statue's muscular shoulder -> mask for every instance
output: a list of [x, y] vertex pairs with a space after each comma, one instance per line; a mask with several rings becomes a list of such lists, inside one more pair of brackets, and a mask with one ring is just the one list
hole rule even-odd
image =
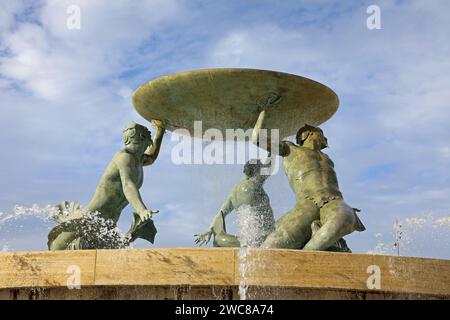
[[112, 163], [116, 164], [118, 167], [126, 165], [127, 166], [133, 166], [137, 164], [134, 156], [126, 150], [124, 149], [120, 150], [113, 156]]
[[283, 140], [279, 145], [279, 147], [278, 154], [283, 157], [288, 157], [290, 154], [291, 156], [291, 150], [298, 146], [289, 141], [285, 140]]
[[132, 167], [134, 161], [133, 156], [126, 151], [127, 150], [122, 149], [117, 152], [113, 157], [105, 171], [102, 177], [103, 181], [107, 180], [108, 181], [120, 181], [120, 174], [121, 168], [128, 167]]
[[284, 149], [287, 149], [282, 151], [284, 151], [284, 156], [291, 156], [295, 157], [302, 156], [308, 156], [310, 149], [303, 147], [289, 141], [283, 141]]
[[125, 149], [121, 149], [115, 154], [113, 159], [121, 161], [131, 160], [133, 157], [131, 153], [130, 153]]
[[289, 149], [289, 153], [284, 156], [284, 162], [285, 166], [303, 170], [310, 170], [311, 168], [324, 167], [329, 167], [333, 168], [334, 165], [327, 155], [319, 151], [313, 150], [309, 148], [297, 145], [291, 142], [286, 142], [286, 144]]

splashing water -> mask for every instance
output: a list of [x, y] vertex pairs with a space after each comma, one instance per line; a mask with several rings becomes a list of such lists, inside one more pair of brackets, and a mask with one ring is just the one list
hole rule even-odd
[[391, 247], [383, 242], [382, 243], [383, 234], [381, 233], [377, 233], [376, 232], [375, 237], [377, 241], [375, 248], [372, 250], [367, 251], [368, 254], [372, 254], [385, 255], [389, 253], [390, 248]]
[[0, 227], [10, 220], [16, 220], [28, 217], [38, 218], [45, 221], [54, 220], [52, 219], [61, 213], [58, 208], [54, 206], [48, 205], [44, 207], [40, 207], [36, 204], [34, 204], [29, 208], [17, 205], [16, 205], [11, 213], [6, 213], [0, 212]]
[[[114, 222], [103, 218], [99, 212], [83, 212], [83, 219], [65, 223], [72, 223], [72, 229], [83, 237], [84, 248], [92, 248], [96, 247], [100, 244], [106, 244], [106, 248], [124, 248], [130, 246], [128, 239], [124, 236]], [[41, 207], [34, 203], [31, 207], [27, 207], [16, 205], [11, 213], [6, 213], [0, 212], [0, 231], [8, 232], [7, 227], [14, 226], [23, 228], [22, 222], [34, 218], [43, 221], [46, 226], [47, 232], [54, 226], [55, 221], [60, 222], [66, 220], [75, 212], [74, 208], [67, 208], [62, 211], [57, 207], [52, 205], [48, 205]], [[0, 243], [2, 247], [2, 251], [11, 251], [10, 245]], [[19, 220], [21, 224], [16, 224]], [[42, 243], [46, 243], [45, 239]]]
[[251, 248], [247, 247], [241, 247], [239, 251], [238, 258], [239, 256], [239, 270], [240, 276], [239, 289], [238, 293], [240, 298], [240, 300], [246, 300], [247, 295], [248, 285], [246, 279], [246, 273], [250, 266], [249, 267], [250, 262], [248, 261], [248, 257], [250, 253]]
[[242, 247], [259, 247], [265, 239], [275, 228], [275, 221], [272, 212], [267, 212], [266, 206], [256, 207], [246, 206], [242, 206], [237, 209], [238, 223], [238, 231], [239, 235], [238, 237]]
[[275, 229], [275, 221], [272, 212], [267, 210], [267, 206], [263, 205], [259, 207], [243, 206], [237, 209], [239, 239], [241, 246], [238, 257], [239, 257], [239, 270], [240, 274], [239, 293], [240, 300], [245, 300], [247, 297], [247, 291], [248, 287], [247, 280], [247, 274], [251, 267], [251, 263], [249, 257], [251, 253], [251, 249], [260, 246], [268, 235]]
[[113, 221], [109, 219], [105, 219], [102, 217], [100, 212], [83, 212], [83, 218], [66, 222], [65, 223], [70, 229], [75, 231], [78, 236], [82, 237], [82, 249], [94, 249], [98, 248], [107, 249], [117, 249], [129, 247], [129, 242], [127, 238], [123, 236], [119, 229]]
[[[367, 252], [371, 254], [398, 255], [402, 255], [426, 257], [431, 257], [436, 256], [435, 252], [442, 250], [442, 252], [450, 252], [450, 216], [444, 216], [436, 217], [432, 214], [425, 214], [422, 216], [405, 218], [401, 220], [397, 220], [393, 225], [391, 238], [386, 241], [381, 233], [376, 234], [377, 243], [375, 249]], [[443, 258], [440, 254], [439, 258]]]

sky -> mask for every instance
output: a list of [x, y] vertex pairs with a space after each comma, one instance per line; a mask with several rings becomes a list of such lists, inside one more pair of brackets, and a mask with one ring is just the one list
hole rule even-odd
[[[336, 114], [322, 126], [330, 145], [325, 151], [334, 161], [342, 193], [347, 203], [362, 210], [360, 216], [368, 230], [361, 233], [356, 232], [346, 237], [352, 251], [362, 253], [392, 247], [395, 221], [400, 221], [404, 230], [400, 254], [450, 259], [450, 152], [448, 123], [450, 119], [450, 11], [446, 0], [376, 1], [269, 1], [259, 0], [233, 1], [157, 0], [141, 1], [71, 0], [46, 1], [0, 0], [0, 124], [3, 142], [0, 160], [0, 211], [4, 216], [13, 211], [16, 205], [27, 207], [52, 205], [65, 200], [87, 204], [103, 171], [115, 152], [122, 148], [122, 130], [131, 120], [152, 127], [132, 108], [131, 95], [141, 84], [163, 75], [202, 68], [239, 67], [274, 70], [305, 76], [327, 85], [339, 95], [340, 106]], [[206, 230], [231, 188], [242, 177], [242, 165], [175, 165], [171, 158], [171, 150], [177, 144], [167, 132], [158, 161], [145, 170], [145, 181], [141, 191], [145, 204], [161, 211], [154, 219], [158, 232], [154, 247], [193, 247], [193, 234]], [[46, 250], [46, 234], [52, 225], [39, 219], [27, 218], [0, 224], [0, 250]], [[294, 206], [294, 197], [282, 169], [265, 183], [275, 215], [279, 217]], [[369, 29], [367, 7], [377, 5], [380, 9], [381, 29]], [[71, 29], [67, 26], [73, 4], [80, 9], [80, 29]], [[131, 207], [122, 213], [119, 227], [126, 231], [131, 221]], [[134, 247], [152, 247], [149, 243], [138, 241]], [[227, 221], [231, 226], [237, 215], [231, 214]]]

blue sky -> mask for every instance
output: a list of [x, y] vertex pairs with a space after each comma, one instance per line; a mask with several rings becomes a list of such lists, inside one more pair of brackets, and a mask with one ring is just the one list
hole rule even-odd
[[[25, 206], [54, 204], [64, 200], [88, 202], [103, 171], [113, 154], [122, 146], [121, 131], [131, 121], [146, 123], [133, 109], [129, 95], [141, 84], [156, 77], [174, 72], [213, 67], [244, 67], [277, 70], [309, 77], [330, 86], [340, 97], [340, 108], [334, 117], [322, 126], [329, 140], [330, 148], [326, 151], [335, 163], [342, 192], [348, 204], [362, 209], [361, 216], [368, 230], [350, 235], [347, 242], [356, 253], [373, 250], [378, 242], [392, 243], [392, 226], [397, 218], [410, 226], [411, 241], [404, 245], [404, 255], [450, 258], [449, 210], [450, 206], [450, 149], [449, 145], [450, 95], [450, 12], [445, 0], [420, 1], [178, 1], [174, 0], [136, 1], [0, 1], [0, 124], [3, 136], [3, 150], [0, 159], [0, 212], [10, 213], [16, 204]], [[159, 231], [155, 246], [193, 246], [192, 235], [206, 228], [232, 186], [241, 177], [241, 165], [173, 165], [170, 156], [174, 144], [167, 133], [158, 163], [147, 169], [142, 193], [144, 201], [162, 213], [154, 219]], [[0, 249], [5, 244], [12, 250], [44, 250], [49, 226], [36, 218], [0, 225]], [[267, 189], [277, 218], [295, 204], [284, 173], [281, 171], [267, 181]], [[381, 10], [381, 30], [369, 30], [366, 26], [367, 6], [377, 4]], [[66, 8], [73, 3], [81, 8], [81, 30], [68, 30]], [[418, 225], [411, 218], [423, 217], [428, 214], [442, 222], [438, 227], [433, 223]], [[119, 226], [127, 230], [131, 209], [126, 209]], [[148, 246], [143, 241], [136, 246]]]

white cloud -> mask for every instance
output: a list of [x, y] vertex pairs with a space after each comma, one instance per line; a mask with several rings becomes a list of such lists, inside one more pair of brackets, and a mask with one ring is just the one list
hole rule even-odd
[[307, 40], [304, 35], [304, 31], [289, 30], [285, 30], [273, 24], [264, 24], [241, 30], [233, 30], [217, 42], [210, 55], [211, 64], [226, 67], [240, 67], [267, 68], [278, 70], [283, 70], [292, 72], [292, 69], [297, 69], [301, 66], [305, 67], [308, 66], [312, 67], [314, 63], [321, 60], [321, 53], [313, 52], [307, 46]]
[[[100, 82], [114, 81], [126, 67], [129, 56], [147, 38], [180, 13], [180, 8], [175, 1], [136, 1], [131, 3], [102, 1], [46, 1], [40, 10], [39, 24], [32, 22], [21, 23], [18, 28], [5, 32], [2, 43], [8, 50], [8, 55], [0, 58], [0, 74], [4, 77], [16, 81], [38, 97], [50, 100], [64, 100], [68, 95], [83, 94], [89, 91]], [[78, 5], [81, 10], [82, 26], [80, 30], [69, 30], [65, 24], [68, 17], [66, 10], [69, 5]]]
[[18, 1], [3, 1], [2, 4], [2, 9], [0, 12], [0, 34], [3, 34], [3, 32], [9, 29], [15, 22], [15, 14], [19, 12], [24, 8], [25, 2], [20, 0], [16, 0]]

